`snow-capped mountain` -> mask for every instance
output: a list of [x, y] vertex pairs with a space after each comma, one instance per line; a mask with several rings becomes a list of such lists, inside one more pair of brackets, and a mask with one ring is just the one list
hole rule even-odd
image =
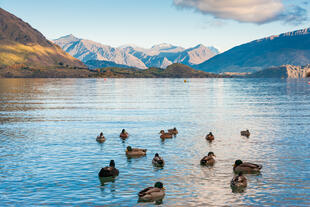
[[106, 45], [89, 40], [78, 38], [72, 35], [68, 35], [55, 40], [54, 43], [58, 44], [60, 47], [71, 55], [85, 63], [90, 60], [96, 60], [103, 61], [98, 67], [103, 65], [104, 61], [114, 62], [119, 65], [125, 65], [129, 67], [133, 67], [143, 69], [150, 67], [154, 67], [165, 68], [173, 63], [182, 63], [188, 65], [194, 65], [199, 64], [218, 54], [219, 52], [215, 47], [207, 47], [201, 44], [200, 44], [195, 47], [186, 49], [184, 48], [166, 43], [155, 45], [150, 48], [143, 48], [133, 45], [124, 45], [116, 48]]

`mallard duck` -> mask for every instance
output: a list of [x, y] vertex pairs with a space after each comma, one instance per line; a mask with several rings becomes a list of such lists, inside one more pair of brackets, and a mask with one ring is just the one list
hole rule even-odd
[[203, 157], [200, 162], [201, 165], [207, 165], [211, 166], [214, 165], [215, 161], [214, 157], [216, 157], [214, 153], [213, 152], [209, 152], [208, 155]]
[[231, 187], [234, 188], [243, 188], [247, 187], [247, 180], [245, 176], [244, 177], [242, 172], [239, 172], [239, 174], [235, 176], [234, 177], [231, 181]]
[[147, 149], [132, 148], [131, 146], [128, 146], [126, 151], [126, 155], [132, 157], [136, 157], [145, 156], [146, 154]]
[[161, 134], [160, 138], [164, 139], [168, 138], [172, 138], [173, 137], [171, 133], [167, 133], [163, 131], [165, 130], [161, 130], [160, 133]]
[[96, 141], [100, 142], [104, 142], [106, 140], [105, 137], [104, 138], [102, 131], [98, 137], [97, 135]]
[[169, 133], [173, 135], [177, 135], [178, 134], [178, 130], [174, 127], [173, 129], [168, 129], [168, 133]]
[[165, 194], [165, 190], [163, 186], [163, 183], [159, 182], [156, 182], [154, 186], [155, 187], [150, 187], [146, 188], [138, 193], [139, 199], [141, 201], [151, 201], [160, 200], [164, 198]]
[[211, 141], [215, 140], [214, 139], [214, 134], [213, 136], [212, 132], [208, 132], [210, 133], [206, 135], [206, 140]]
[[155, 166], [160, 167], [164, 166], [164, 161], [162, 157], [160, 157], [158, 153], [156, 153], [152, 161], [152, 164]]
[[244, 131], [239, 132], [241, 133], [241, 136], [244, 136], [249, 137], [250, 135], [250, 133], [248, 129]]
[[98, 175], [100, 177], [115, 177], [119, 175], [119, 170], [115, 168], [115, 164], [114, 160], [111, 160], [109, 166], [107, 166], [101, 169]]
[[128, 138], [129, 134], [127, 133], [125, 129], [122, 129], [121, 133], [120, 134], [120, 138], [124, 139]]
[[241, 160], [236, 160], [233, 168], [234, 172], [237, 173], [241, 172], [244, 173], [259, 173], [262, 168], [262, 165], [245, 162], [244, 164]]

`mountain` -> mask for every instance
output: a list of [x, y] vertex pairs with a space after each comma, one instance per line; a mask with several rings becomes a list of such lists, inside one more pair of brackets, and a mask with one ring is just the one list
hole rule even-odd
[[[173, 63], [182, 63], [190, 66], [201, 63], [219, 53], [217, 49], [213, 47], [206, 47], [200, 44], [195, 47], [187, 49], [166, 43], [155, 45], [150, 48], [143, 48], [132, 45], [126, 45], [116, 48], [89, 40], [82, 39], [75, 37], [72, 35], [67, 35], [52, 41], [55, 43], [68, 53], [85, 63], [90, 60], [99, 60], [113, 62], [119, 65], [125, 65], [128, 67], [133, 67], [141, 69], [145, 69], [149, 67], [155, 67], [164, 68]], [[94, 68], [94, 65], [90, 66]], [[98, 67], [100, 67], [99, 63]]]
[[82, 62], [66, 53], [58, 46], [48, 40], [38, 31], [33, 28], [27, 23], [23, 21], [19, 18], [8, 12], [0, 8], [0, 68], [6, 68], [11, 67], [15, 68], [22, 67], [32, 67], [39, 68], [54, 67], [77, 68], [87, 68]]
[[130, 67], [134, 67], [143, 69], [147, 68], [144, 63], [134, 56], [130, 54], [126, 53], [126, 51], [122, 49], [114, 48], [110, 46], [88, 40], [77, 38], [72, 35], [68, 35], [55, 40], [54, 39], [54, 43], [60, 46], [60, 47], [71, 55], [85, 63], [90, 60], [98, 60], [111, 61], [117, 64], [126, 65]]
[[225, 52], [215, 56], [200, 64], [195, 66], [195, 68], [205, 71], [218, 73], [225, 72], [237, 72], [241, 73], [246, 72], [255, 72], [273, 66], [277, 66], [289, 64], [294, 65], [305, 65], [310, 63], [310, 28], [304, 29], [272, 36], [253, 41], [233, 48]]

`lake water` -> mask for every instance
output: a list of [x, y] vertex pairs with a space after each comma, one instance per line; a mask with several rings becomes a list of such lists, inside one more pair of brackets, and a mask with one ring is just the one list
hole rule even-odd
[[[258, 79], [189, 79], [186, 83], [181, 79], [0, 79], [0, 206], [11, 206], [66, 205], [89, 206], [148, 206], [154, 203], [137, 203], [138, 199], [137, 193], [145, 187], [152, 186], [157, 181], [163, 182], [167, 192], [162, 205], [167, 206], [310, 206], [310, 86], [306, 80]], [[248, 185], [244, 193], [233, 193], [230, 187], [230, 181], [233, 176], [232, 165], [236, 159], [263, 164], [261, 175], [247, 175]], [[101, 184], [98, 175], [99, 169], [109, 164], [109, 159], [114, 159], [120, 174], [115, 181]], [[128, 145], [148, 149], [146, 157], [135, 159], [126, 159], [125, 149]], [[217, 163], [211, 168], [200, 166], [199, 160], [210, 151], [215, 152]], [[180, 131], [176, 138], [163, 141], [159, 138], [159, 130], [175, 127]], [[163, 169], [153, 168], [151, 161], [155, 153], [159, 153], [167, 163]], [[130, 138], [123, 143], [118, 134], [124, 127], [130, 134]], [[215, 140], [211, 145], [203, 138], [211, 130], [215, 136]], [[103, 144], [97, 143], [95, 138], [102, 131], [107, 139]], [[252, 132], [249, 139], [240, 136], [240, 131], [247, 128]]]

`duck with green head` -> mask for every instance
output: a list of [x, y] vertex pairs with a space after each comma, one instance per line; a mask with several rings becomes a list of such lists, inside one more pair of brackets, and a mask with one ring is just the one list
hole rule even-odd
[[233, 171], [236, 173], [242, 172], [243, 173], [259, 173], [262, 168], [262, 165], [246, 162], [243, 162], [240, 160], [236, 160], [234, 165], [233, 166]]
[[159, 182], [156, 182], [154, 185], [154, 187], [150, 187], [146, 188], [138, 193], [139, 199], [139, 201], [149, 202], [152, 201], [160, 200], [164, 198], [165, 194], [165, 188], [163, 187], [163, 183]]

